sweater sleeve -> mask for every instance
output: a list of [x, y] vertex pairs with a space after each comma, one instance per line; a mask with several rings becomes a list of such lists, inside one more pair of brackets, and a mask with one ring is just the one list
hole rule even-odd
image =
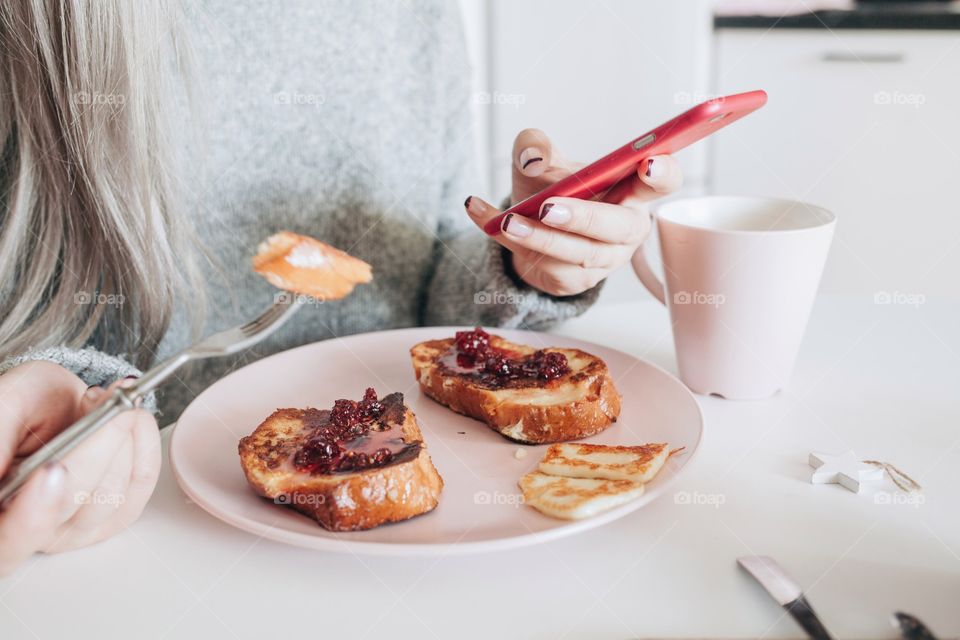
[[603, 283], [577, 296], [556, 297], [541, 292], [528, 285], [512, 272], [509, 253], [483, 233], [466, 215], [463, 204], [468, 195], [474, 194], [478, 183], [473, 141], [473, 125], [469, 64], [466, 58], [461, 21], [454, 10], [446, 28], [442, 31], [447, 53], [443, 67], [445, 97], [448, 105], [444, 136], [445, 166], [451, 167], [442, 190], [440, 223], [434, 249], [434, 269], [427, 293], [422, 318], [426, 325], [468, 324], [537, 329], [547, 328], [556, 322], [582, 314], [596, 301]]
[[[117, 380], [130, 376], [139, 376], [142, 372], [120, 356], [111, 355], [97, 350], [91, 347], [77, 349], [61, 346], [31, 349], [22, 354], [10, 357], [0, 363], [0, 375], [21, 364], [33, 361], [46, 361], [60, 365], [79, 377], [87, 385], [105, 387]], [[143, 408], [156, 414], [156, 403], [154, 395], [150, 394], [143, 403]]]

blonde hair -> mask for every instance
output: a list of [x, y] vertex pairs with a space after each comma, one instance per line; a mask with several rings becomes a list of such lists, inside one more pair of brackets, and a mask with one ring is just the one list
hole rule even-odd
[[140, 367], [149, 363], [170, 322], [175, 300], [188, 289], [193, 297], [202, 293], [189, 228], [177, 205], [172, 142], [163, 104], [173, 101], [183, 52], [177, 34], [180, 12], [170, 0], [3, 0], [0, 6], [0, 134], [4, 150], [0, 168], [0, 324], [0, 358], [34, 347], [57, 345], [79, 346], [92, 342], [109, 351], [129, 353]]

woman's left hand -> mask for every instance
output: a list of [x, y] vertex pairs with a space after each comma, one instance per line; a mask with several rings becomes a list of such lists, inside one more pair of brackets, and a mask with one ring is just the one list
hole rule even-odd
[[[651, 225], [647, 204], [652, 200], [677, 190], [682, 182], [682, 172], [672, 156], [654, 156], [640, 165], [637, 172], [615, 187], [603, 202], [557, 197], [547, 199], [541, 208], [539, 221], [517, 215], [505, 216], [500, 234], [493, 238], [511, 252], [514, 270], [523, 281], [537, 289], [555, 296], [569, 296], [581, 293], [595, 286], [615, 270], [629, 262], [632, 255], [649, 234]], [[565, 160], [553, 147], [547, 135], [537, 129], [526, 129], [516, 137], [513, 149], [513, 177], [512, 202], [516, 203], [576, 171], [582, 166]], [[476, 197], [470, 197], [465, 206], [475, 223], [481, 228], [501, 211]]]

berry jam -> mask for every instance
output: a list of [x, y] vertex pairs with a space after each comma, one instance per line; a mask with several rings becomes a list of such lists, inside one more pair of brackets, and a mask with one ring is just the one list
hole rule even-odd
[[478, 327], [472, 331], [464, 331], [456, 332], [455, 337], [455, 345], [458, 353], [468, 358], [480, 357], [490, 349], [489, 338], [491, 337], [482, 329]]
[[307, 410], [304, 415], [304, 426], [308, 432], [303, 444], [294, 452], [293, 463], [296, 469], [313, 474], [324, 474], [357, 471], [383, 466], [400, 459], [406, 459], [419, 448], [419, 444], [403, 442], [402, 427], [405, 411], [402, 394], [394, 393], [379, 399], [374, 389], [368, 388], [360, 401], [342, 399], [336, 400], [332, 410]]
[[488, 387], [527, 386], [559, 378], [570, 372], [569, 364], [565, 355], [558, 352], [540, 350], [528, 355], [516, 354], [490, 345], [490, 336], [479, 326], [476, 330], [456, 332], [452, 353], [441, 360], [441, 364], [453, 373], [470, 376]]
[[[379, 401], [374, 388], [367, 388], [361, 401], [357, 402], [345, 399], [336, 400], [330, 416], [331, 424], [342, 430], [350, 430], [356, 427], [368, 428], [364, 424], [379, 417], [383, 413], [384, 407]], [[358, 431], [354, 429], [356, 437], [363, 434], [363, 430]]]

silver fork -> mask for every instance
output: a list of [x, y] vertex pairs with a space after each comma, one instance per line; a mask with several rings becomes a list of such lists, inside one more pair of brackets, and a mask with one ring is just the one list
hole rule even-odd
[[189, 361], [229, 355], [253, 346], [274, 332], [292, 316], [302, 305], [299, 296], [284, 292], [278, 295], [274, 304], [253, 320], [243, 325], [217, 333], [182, 351], [151, 369], [126, 388], [117, 388], [107, 401], [60, 433], [19, 465], [14, 473], [0, 483], [0, 504], [18, 491], [33, 472], [48, 462], [58, 460], [110, 420], [122, 412], [136, 408], [143, 397], [165, 381], [178, 369]]

